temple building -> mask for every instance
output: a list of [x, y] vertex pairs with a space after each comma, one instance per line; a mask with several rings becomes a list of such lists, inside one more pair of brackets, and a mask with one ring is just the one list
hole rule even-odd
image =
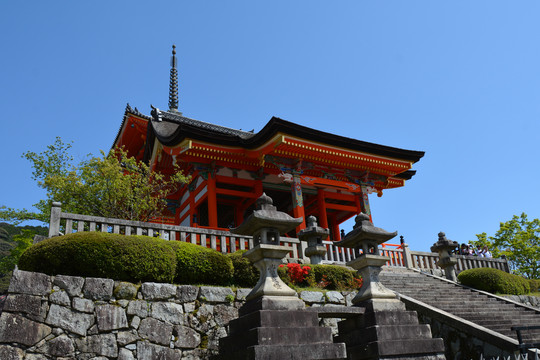
[[[177, 62], [173, 46], [169, 100], [169, 109], [165, 111], [153, 107], [149, 117], [128, 104], [120, 128], [113, 145], [125, 148], [129, 155], [148, 163], [152, 169], [169, 175], [174, 170], [173, 164], [178, 164], [184, 173], [191, 176], [191, 182], [183, 187], [168, 200], [168, 209], [158, 221], [164, 223], [226, 230], [239, 225], [254, 209], [255, 201], [263, 192], [270, 196], [279, 210], [296, 217], [303, 217], [304, 222], [297, 227], [296, 232], [304, 228], [308, 216], [315, 215], [320, 226], [330, 229], [330, 239], [340, 240], [339, 224], [362, 212], [371, 216], [368, 195], [374, 193], [381, 197], [384, 190], [401, 187], [416, 173], [411, 166], [425, 154], [421, 151], [412, 151], [362, 141], [325, 132], [274, 117], [258, 132], [238, 130], [185, 117], [178, 109]], [[297, 237], [294, 232], [288, 236]]]

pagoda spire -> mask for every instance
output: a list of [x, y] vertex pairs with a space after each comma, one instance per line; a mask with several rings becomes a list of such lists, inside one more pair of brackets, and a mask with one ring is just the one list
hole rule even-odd
[[177, 64], [176, 51], [176, 47], [173, 43], [172, 47], [171, 66], [170, 74], [169, 97], [169, 111], [175, 112], [179, 112], [178, 109], [178, 79]]

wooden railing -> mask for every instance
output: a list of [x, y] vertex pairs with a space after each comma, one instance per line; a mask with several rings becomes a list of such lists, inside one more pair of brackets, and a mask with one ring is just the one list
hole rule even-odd
[[[248, 250], [253, 248], [253, 240], [252, 236], [246, 236], [233, 234], [228, 231], [193, 227], [124, 220], [76, 214], [62, 212], [59, 203], [53, 203], [49, 228], [49, 237], [58, 236], [61, 229], [67, 234], [85, 231], [96, 231], [130, 235], [145, 235], [153, 237], [159, 237], [166, 240], [177, 240], [191, 243], [214, 249], [223, 253], [230, 253], [240, 250]], [[398, 245], [390, 244], [384, 244], [379, 249], [381, 255], [389, 257], [388, 266], [414, 268], [425, 270], [441, 269], [435, 264], [439, 258], [437, 253], [414, 251], [409, 250], [407, 244]], [[457, 273], [470, 268], [487, 267], [494, 268], [509, 272], [508, 264], [506, 259], [483, 258], [470, 256], [456, 255], [458, 262], [456, 268]], [[336, 246], [333, 241], [322, 241], [328, 250], [322, 262], [328, 264], [344, 264], [356, 258], [355, 254], [353, 249]], [[280, 237], [280, 244], [292, 248], [287, 258], [291, 262], [306, 262], [310, 260], [305, 255], [306, 243], [296, 238]]]

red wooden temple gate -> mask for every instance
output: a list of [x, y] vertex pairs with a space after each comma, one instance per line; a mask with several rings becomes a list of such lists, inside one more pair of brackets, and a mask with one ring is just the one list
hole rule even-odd
[[305, 228], [305, 219], [311, 215], [316, 216], [320, 226], [329, 228], [333, 240], [340, 240], [339, 224], [363, 211], [371, 216], [368, 197], [371, 192], [382, 196], [383, 190], [400, 187], [416, 173], [412, 167], [425, 153], [375, 144], [320, 131], [274, 117], [258, 132], [246, 132], [188, 118], [178, 111], [176, 76], [176, 59], [173, 53], [171, 76], [171, 91], [168, 112], [153, 108], [149, 117], [128, 106], [113, 146], [125, 147], [129, 155], [148, 162], [154, 170], [169, 174], [174, 170], [173, 164], [178, 164], [185, 174], [191, 175], [193, 181], [169, 198], [169, 209], [158, 221], [164, 223], [222, 229], [238, 226], [253, 209], [255, 200], [264, 192], [272, 198], [278, 209], [296, 217], [304, 217], [304, 222], [295, 231]]

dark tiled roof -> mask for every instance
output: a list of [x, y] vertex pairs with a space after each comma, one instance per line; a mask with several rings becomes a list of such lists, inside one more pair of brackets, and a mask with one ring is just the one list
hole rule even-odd
[[[424, 156], [424, 152], [397, 148], [363, 141], [324, 132], [274, 117], [257, 133], [242, 131], [197, 120], [186, 117], [179, 113], [154, 109], [152, 117], [148, 117], [133, 109], [128, 104], [120, 130], [124, 126], [128, 113], [149, 120], [150, 125], [147, 141], [153, 143], [153, 137], [158, 138], [161, 143], [167, 146], [174, 146], [187, 138], [229, 146], [239, 146], [248, 149], [252, 149], [262, 145], [278, 133], [282, 133], [301, 138], [343, 148], [407, 161], [416, 162]], [[414, 171], [403, 172], [402, 178], [408, 179], [414, 175]], [[118, 141], [119, 132], [115, 141]]]
[[164, 111], [160, 110], [162, 117], [162, 121], [168, 121], [173, 122], [179, 124], [184, 124], [196, 127], [207, 130], [211, 132], [215, 132], [239, 137], [245, 139], [252, 137], [255, 133], [230, 128], [209, 123], [202, 121], [189, 118], [183, 116], [179, 114], [172, 112]]

